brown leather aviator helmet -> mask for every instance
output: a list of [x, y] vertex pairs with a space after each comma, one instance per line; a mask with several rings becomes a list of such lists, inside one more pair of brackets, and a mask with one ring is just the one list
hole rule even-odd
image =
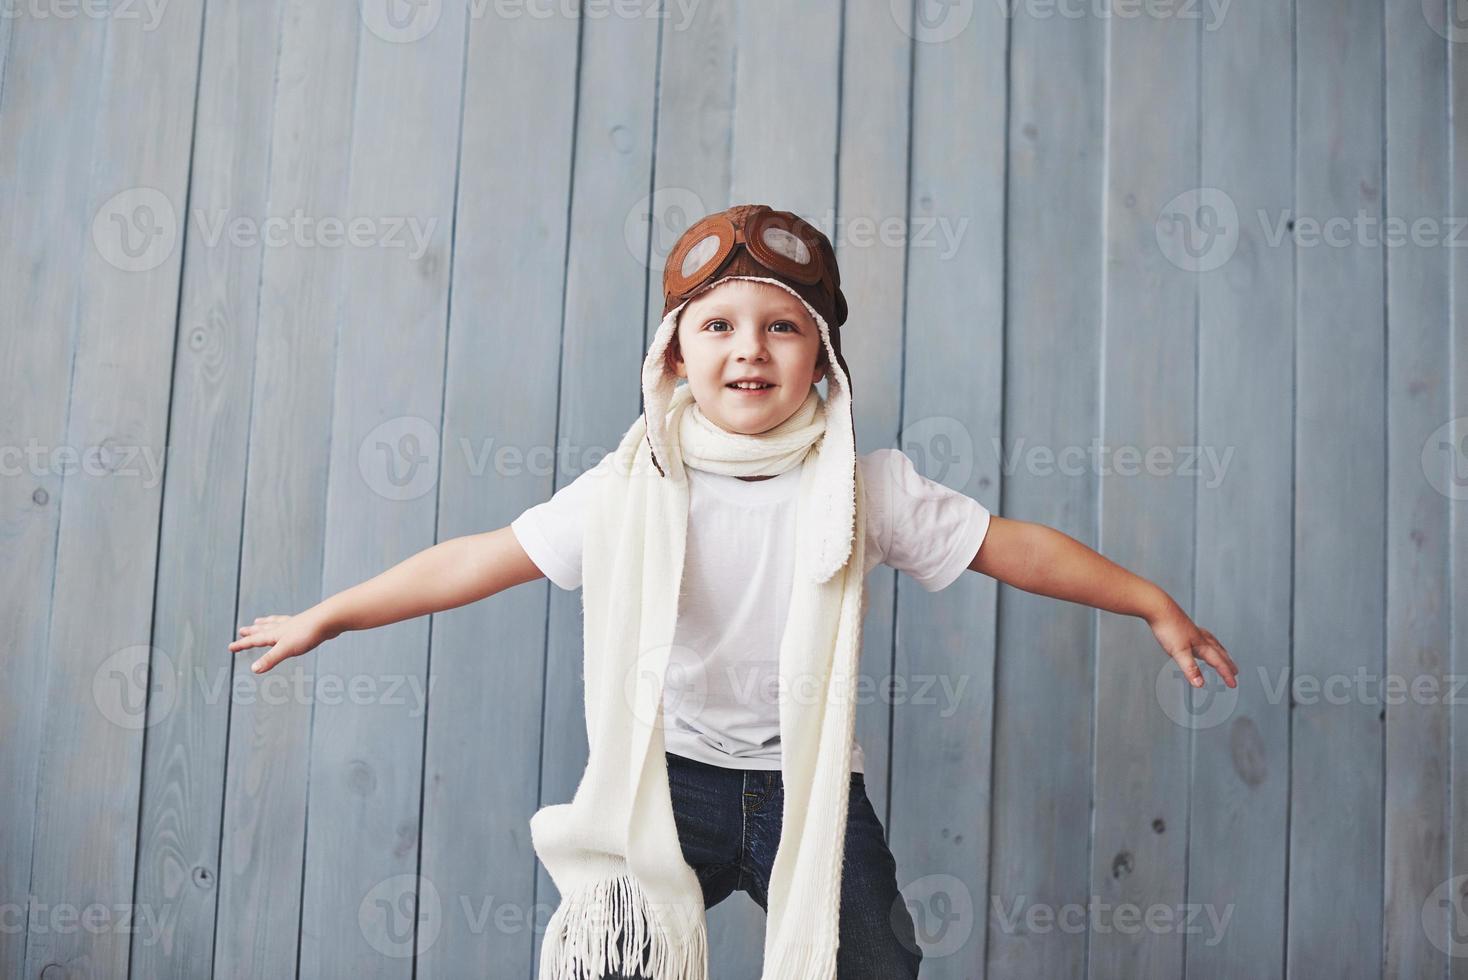
[[791, 211], [777, 211], [764, 204], [743, 204], [705, 216], [688, 228], [679, 238], [669, 254], [663, 270], [664, 316], [715, 282], [730, 277], [773, 278], [788, 286], [825, 319], [832, 347], [844, 371], [846, 367], [841, 351], [839, 327], [847, 320], [848, 306], [840, 287], [840, 275], [834, 250], [826, 235]]

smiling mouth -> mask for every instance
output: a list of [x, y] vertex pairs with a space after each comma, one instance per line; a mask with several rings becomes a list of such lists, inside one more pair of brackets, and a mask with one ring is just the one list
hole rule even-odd
[[724, 386], [728, 389], [743, 393], [752, 394], [757, 394], [761, 392], [772, 390], [776, 385], [768, 383], [731, 383]]

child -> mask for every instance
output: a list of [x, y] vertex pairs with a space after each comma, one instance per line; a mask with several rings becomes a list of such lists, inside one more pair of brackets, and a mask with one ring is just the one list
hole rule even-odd
[[1029, 591], [1145, 617], [1163, 647], [1201, 687], [1194, 649], [1233, 688], [1237, 668], [1212, 634], [1198, 628], [1165, 592], [1051, 528], [995, 517], [973, 499], [920, 476], [900, 450], [855, 454], [850, 375], [839, 342], [847, 311], [834, 252], [825, 235], [795, 215], [745, 204], [699, 219], [675, 244], [664, 271], [665, 308], [641, 372], [645, 411], [599, 464], [499, 531], [446, 541], [294, 617], [262, 617], [229, 648], [271, 647], [254, 666], [260, 672], [340, 634], [460, 605], [544, 575], [563, 589], [583, 588], [587, 764], [572, 802], [543, 807], [530, 820], [534, 848], [563, 897], [545, 929], [540, 980], [635, 976], [664, 980], [707, 978], [705, 910], [739, 889], [767, 910], [763, 978], [789, 980], [916, 977], [921, 956], [881, 825], [864, 790], [862, 750], [852, 737], [866, 573], [880, 561], [908, 573], [928, 592], [945, 588], [968, 567]]

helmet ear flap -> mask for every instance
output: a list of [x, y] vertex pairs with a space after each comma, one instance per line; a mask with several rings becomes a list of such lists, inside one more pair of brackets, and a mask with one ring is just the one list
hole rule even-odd
[[841, 283], [839, 267], [834, 250], [827, 237], [820, 234], [817, 238], [817, 244], [825, 267], [834, 286], [839, 287]]
[[833, 247], [826, 236], [818, 235], [816, 241], [824, 266], [829, 276], [829, 285], [834, 294], [833, 301], [835, 316], [833, 327], [839, 327], [848, 319], [848, 305], [841, 287], [840, 271]]

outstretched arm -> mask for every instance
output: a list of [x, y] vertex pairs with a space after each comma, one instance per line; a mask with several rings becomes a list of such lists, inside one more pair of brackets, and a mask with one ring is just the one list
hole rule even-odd
[[543, 575], [528, 557], [509, 526], [488, 532], [452, 538], [416, 553], [373, 578], [332, 595], [311, 608], [292, 616], [276, 615], [257, 618], [253, 624], [239, 627], [240, 638], [228, 645], [233, 653], [262, 646], [270, 647], [251, 667], [261, 674], [285, 659], [304, 653], [347, 630], [363, 630], [461, 606]]
[[1164, 590], [1103, 556], [1081, 542], [1057, 530], [1041, 524], [992, 516], [984, 541], [968, 567], [1027, 592], [1080, 603], [1120, 614], [1144, 618], [1166, 653], [1179, 663], [1193, 687], [1203, 686], [1202, 672], [1195, 661], [1194, 652], [1217, 671], [1229, 687], [1236, 687], [1237, 669], [1223, 645], [1209, 631], [1199, 628]]

